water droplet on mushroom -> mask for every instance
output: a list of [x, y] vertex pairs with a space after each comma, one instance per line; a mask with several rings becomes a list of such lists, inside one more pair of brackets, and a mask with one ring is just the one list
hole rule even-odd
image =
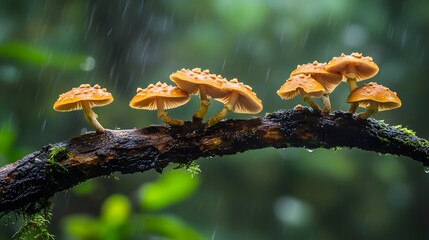
[[424, 168], [424, 172], [427, 174], [429, 174], [429, 167], [427, 166], [425, 167]]

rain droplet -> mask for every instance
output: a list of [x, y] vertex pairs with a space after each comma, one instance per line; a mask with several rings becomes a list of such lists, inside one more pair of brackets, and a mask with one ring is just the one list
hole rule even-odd
[[427, 166], [425, 167], [424, 168], [424, 172], [427, 174], [429, 174], [429, 167]]
[[85, 60], [85, 62], [81, 63], [80, 66], [81, 70], [89, 72], [87, 71], [89, 71], [93, 70], [95, 66], [96, 62], [94, 58], [90, 56], [88, 56]]

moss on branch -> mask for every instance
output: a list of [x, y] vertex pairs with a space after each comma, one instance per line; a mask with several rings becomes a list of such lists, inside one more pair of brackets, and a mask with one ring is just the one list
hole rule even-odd
[[281, 110], [260, 118], [254, 118], [247, 120], [231, 120], [223, 121], [210, 128], [187, 121], [184, 126], [172, 127], [166, 125], [126, 130], [107, 130], [103, 133], [90, 132], [66, 141], [47, 146], [22, 158], [16, 162], [0, 168], [0, 213], [21, 209], [32, 209], [27, 207], [48, 200], [56, 193], [70, 188], [91, 178], [110, 174], [114, 172], [128, 173], [143, 172], [154, 169], [160, 173], [169, 163], [188, 164], [201, 157], [229, 155], [254, 149], [269, 147], [281, 148], [294, 147], [338, 149], [340, 147], [356, 148], [380, 153], [406, 156], [429, 166], [429, 142], [416, 136], [414, 132], [399, 126], [393, 127], [383, 122], [372, 119], [360, 120], [354, 115], [340, 111], [327, 115], [312, 112], [308, 107], [301, 110]]

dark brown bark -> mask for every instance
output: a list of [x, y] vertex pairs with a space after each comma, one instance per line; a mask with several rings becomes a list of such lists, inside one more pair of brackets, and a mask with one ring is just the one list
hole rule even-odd
[[[170, 163], [187, 163], [201, 157], [229, 155], [249, 150], [270, 147], [280, 148], [295, 147], [302, 147], [310, 149], [348, 147], [388, 154], [407, 156], [424, 164], [429, 164], [429, 142], [401, 129], [395, 128], [374, 119], [360, 120], [348, 113], [336, 112], [329, 115], [316, 114], [304, 107], [301, 111], [291, 110], [281, 110], [260, 118], [253, 118], [249, 120], [231, 120], [223, 121], [210, 128], [187, 122], [184, 127], [152, 126], [143, 129], [121, 130], [109, 130], [102, 134], [91, 132], [66, 141], [47, 146], [26, 156], [18, 161], [0, 168], [0, 212], [16, 210], [35, 203], [42, 203], [58, 192], [68, 189], [80, 183], [92, 178], [117, 172], [126, 173], [142, 172], [153, 169], [160, 172]], [[54, 156], [54, 162], [48, 160], [53, 151], [61, 147], [65, 149]]]

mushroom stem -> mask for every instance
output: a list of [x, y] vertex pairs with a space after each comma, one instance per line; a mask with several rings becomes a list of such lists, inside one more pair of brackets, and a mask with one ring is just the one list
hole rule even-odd
[[176, 119], [169, 117], [167, 112], [164, 111], [163, 105], [161, 101], [157, 99], [157, 117], [164, 122], [172, 126], [180, 126], [184, 125], [184, 121]]
[[200, 106], [197, 112], [194, 113], [193, 117], [193, 121], [196, 122], [202, 122], [202, 120], [205, 116], [208, 110], [209, 104], [210, 106], [210, 101], [208, 100], [201, 100], [200, 102]]
[[205, 88], [204, 84], [203, 86], [202, 84], [199, 89], [200, 100], [202, 101], [204, 100], [208, 100], [207, 94]]
[[351, 103], [350, 107], [348, 111], [348, 112], [353, 113], [355, 113], [358, 107], [358, 103]]
[[304, 96], [304, 102], [308, 103], [313, 109], [315, 111], [319, 111], [320, 113], [320, 108], [310, 97], [306, 96]]
[[103, 133], [105, 130], [103, 126], [98, 122], [97, 117], [98, 117], [97, 115], [92, 109], [89, 103], [89, 101], [82, 101], [81, 103], [85, 118], [96, 130], [97, 133]]
[[372, 115], [378, 112], [378, 107], [376, 103], [372, 102], [370, 102], [370, 105], [365, 112], [360, 113], [358, 116], [359, 119], [365, 119], [369, 118]]
[[[349, 83], [350, 93], [356, 89], [357, 88], [356, 79], [354, 78], [347, 78], [347, 82]], [[358, 105], [358, 103], [353, 103], [350, 105], [349, 112], [354, 113], [356, 112]]]
[[166, 112], [163, 110], [158, 110], [157, 117], [164, 122], [172, 126], [180, 126], [184, 125], [184, 121], [172, 118], [168, 116], [167, 112]]
[[216, 124], [217, 123], [227, 115], [228, 111], [228, 107], [225, 105], [221, 111], [217, 114], [213, 116], [213, 117], [209, 119], [207, 123], [208, 127], [210, 127]]
[[329, 94], [323, 94], [322, 99], [324, 105], [323, 112], [323, 113], [328, 114], [330, 113], [331, 109], [331, 105], [330, 101]]
[[229, 100], [227, 104], [225, 104], [223, 109], [217, 114], [210, 118], [208, 122], [207, 121], [208, 127], [209, 127], [213, 126], [227, 115], [228, 111], [231, 111], [235, 106], [240, 94], [237, 92], [232, 92], [230, 96], [229, 95]]
[[210, 101], [209, 101], [205, 90], [205, 86], [200, 86], [199, 92], [200, 96], [200, 106], [197, 112], [194, 113], [193, 117], [193, 121], [196, 122], [202, 122], [202, 120], [205, 116], [208, 110], [209, 104], [210, 106]]
[[347, 78], [347, 82], [349, 83], [350, 92], [351, 92], [355, 89], [357, 88], [356, 79], [354, 78]]

